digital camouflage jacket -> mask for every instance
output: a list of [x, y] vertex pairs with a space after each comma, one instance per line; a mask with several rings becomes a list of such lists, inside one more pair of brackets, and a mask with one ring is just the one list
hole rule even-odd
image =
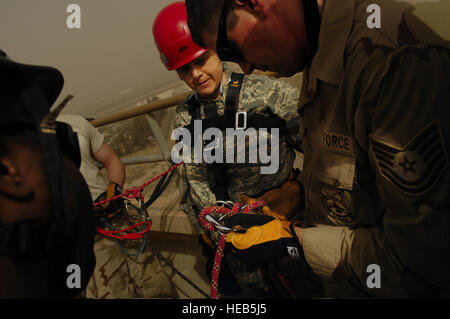
[[[299, 116], [297, 112], [297, 107], [299, 99], [299, 90], [285, 81], [278, 80], [262, 75], [250, 75], [244, 77], [239, 99], [238, 112], [245, 111], [249, 114], [261, 114], [268, 117], [278, 117], [286, 122], [286, 133], [279, 132], [279, 149], [271, 148], [271, 129], [267, 130], [266, 136], [268, 147], [267, 155], [278, 151], [278, 168], [274, 174], [261, 174], [261, 166], [267, 167], [269, 163], [263, 164], [258, 156], [257, 163], [250, 163], [247, 155], [244, 163], [237, 163], [236, 158], [234, 162], [226, 164], [226, 174], [228, 193], [231, 200], [239, 201], [239, 194], [244, 193], [250, 196], [258, 195], [269, 189], [281, 186], [288, 178], [292, 168], [295, 157], [294, 147], [301, 152], [299, 129]], [[197, 219], [199, 212], [206, 207], [216, 204], [216, 199], [208, 183], [207, 163], [197, 163], [193, 162], [189, 164], [184, 163], [182, 169], [182, 184], [183, 194], [181, 204], [182, 209], [189, 215], [192, 224], [201, 232]], [[192, 117], [189, 111], [189, 97], [176, 107], [175, 121], [175, 128], [184, 127], [191, 123]], [[226, 79], [223, 91], [216, 102], [218, 115], [223, 115], [231, 72], [226, 68]], [[205, 118], [204, 106], [206, 102], [197, 97], [200, 104], [200, 111], [201, 119]], [[224, 149], [228, 147], [234, 147], [234, 143], [226, 143], [224, 138]], [[249, 144], [247, 139], [245, 146], [245, 151], [248, 155]], [[265, 133], [258, 132], [258, 136]]]

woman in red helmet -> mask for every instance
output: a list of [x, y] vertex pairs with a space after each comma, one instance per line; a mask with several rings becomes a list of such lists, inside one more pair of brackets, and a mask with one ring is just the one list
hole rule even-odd
[[[223, 131], [227, 128], [236, 128], [243, 119], [246, 127], [274, 129], [278, 128], [280, 132], [278, 149], [273, 148], [272, 152], [277, 151], [279, 156], [278, 170], [271, 174], [261, 174], [262, 162], [231, 164], [184, 163], [182, 174], [183, 193], [181, 207], [188, 215], [193, 225], [202, 234], [203, 242], [217, 242], [218, 234], [208, 234], [200, 227], [197, 216], [206, 207], [216, 205], [218, 201], [247, 201], [259, 198], [264, 199], [268, 204], [264, 212], [270, 214], [274, 214], [283, 219], [291, 219], [300, 212], [302, 204], [300, 186], [292, 169], [295, 156], [294, 147], [301, 152], [299, 120], [297, 109], [299, 91], [288, 83], [261, 75], [246, 75], [231, 72], [222, 62], [214, 51], [200, 47], [193, 42], [187, 23], [186, 9], [184, 2], [175, 2], [164, 8], [156, 17], [153, 27], [153, 35], [163, 63], [170, 70], [176, 70], [179, 76], [194, 92], [176, 108], [175, 121], [175, 128], [184, 127], [192, 129], [194, 120], [201, 120], [203, 132], [210, 127], [217, 127]], [[240, 286], [253, 297], [267, 296], [267, 288], [259, 276], [254, 275], [245, 280], [239, 279]], [[234, 293], [240, 290], [226, 274], [227, 270], [226, 266], [222, 266], [219, 288], [222, 294]], [[209, 268], [211, 270], [214, 250], [209, 252]], [[267, 139], [271, 140], [272, 130], [267, 135]], [[238, 117], [244, 113], [243, 118]]]
[[154, 23], [153, 32], [156, 44], [160, 52], [161, 60], [169, 70], [177, 70], [180, 77], [193, 91], [198, 93], [205, 100], [215, 101], [219, 96], [220, 92], [220, 85], [225, 79], [225, 72], [221, 61], [217, 55], [213, 51], [200, 47], [193, 43], [189, 29], [186, 22], [186, 11], [184, 6], [184, 2], [177, 2], [168, 6], [160, 12]]

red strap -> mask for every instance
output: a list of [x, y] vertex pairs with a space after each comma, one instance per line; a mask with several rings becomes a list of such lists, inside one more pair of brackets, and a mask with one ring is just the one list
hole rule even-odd
[[[97, 227], [97, 231], [101, 234], [110, 237], [118, 239], [123, 239], [136, 240], [142, 238], [146, 232], [150, 230], [152, 223], [150, 220], [146, 220], [148, 221], [143, 221], [133, 226], [120, 230], [108, 230]], [[141, 225], [145, 223], [147, 223], [147, 228], [142, 231], [138, 233], [129, 233], [117, 236], [113, 234], [116, 234], [124, 232], [125, 232], [140, 226]]]
[[165, 175], [169, 173], [176, 168], [182, 164], [184, 162], [180, 162], [180, 163], [174, 165], [164, 172], [153, 178], [142, 185], [142, 186], [138, 187], [134, 186], [133, 188], [125, 190], [122, 194], [114, 196], [114, 197], [106, 199], [102, 201], [95, 202], [94, 205], [95, 206], [101, 205], [110, 201], [116, 200], [117, 199], [121, 197], [126, 197], [130, 199], [137, 198], [139, 197], [143, 202], [144, 200], [142, 193], [143, 188], [144, 188], [156, 180]]

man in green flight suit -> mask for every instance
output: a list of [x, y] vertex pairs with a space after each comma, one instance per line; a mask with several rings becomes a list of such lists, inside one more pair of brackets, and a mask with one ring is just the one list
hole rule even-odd
[[260, 220], [253, 216], [242, 216], [228, 225], [245, 222], [249, 230], [254, 224], [269, 230], [280, 223], [286, 230], [277, 238], [262, 238], [257, 242], [250, 242], [245, 234], [228, 234], [227, 243], [244, 261], [263, 264], [277, 257], [275, 253], [263, 254], [262, 248], [278, 249], [278, 257], [287, 255], [284, 240], [304, 252], [304, 259], [326, 282], [327, 295], [334, 297], [450, 297], [450, 213], [449, 209], [450, 175], [448, 152], [450, 144], [450, 59], [449, 55], [450, 23], [447, 16], [450, 6], [449, 1], [325, 0], [194, 0], [187, 0], [188, 23], [195, 43], [217, 51], [221, 59], [239, 63], [246, 74], [256, 69], [274, 71], [286, 76], [302, 71], [304, 75], [299, 106], [301, 141], [305, 159], [301, 178], [305, 188], [306, 206], [304, 227], [289, 227], [274, 220]]

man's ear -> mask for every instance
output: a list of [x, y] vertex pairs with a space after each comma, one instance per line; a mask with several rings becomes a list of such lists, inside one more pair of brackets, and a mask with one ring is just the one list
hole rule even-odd
[[15, 200], [22, 201], [26, 201], [30, 200], [33, 196], [34, 192], [32, 188], [26, 184], [24, 182], [23, 178], [20, 174], [18, 167], [6, 156], [0, 159], [0, 196], [4, 196], [10, 199]]

